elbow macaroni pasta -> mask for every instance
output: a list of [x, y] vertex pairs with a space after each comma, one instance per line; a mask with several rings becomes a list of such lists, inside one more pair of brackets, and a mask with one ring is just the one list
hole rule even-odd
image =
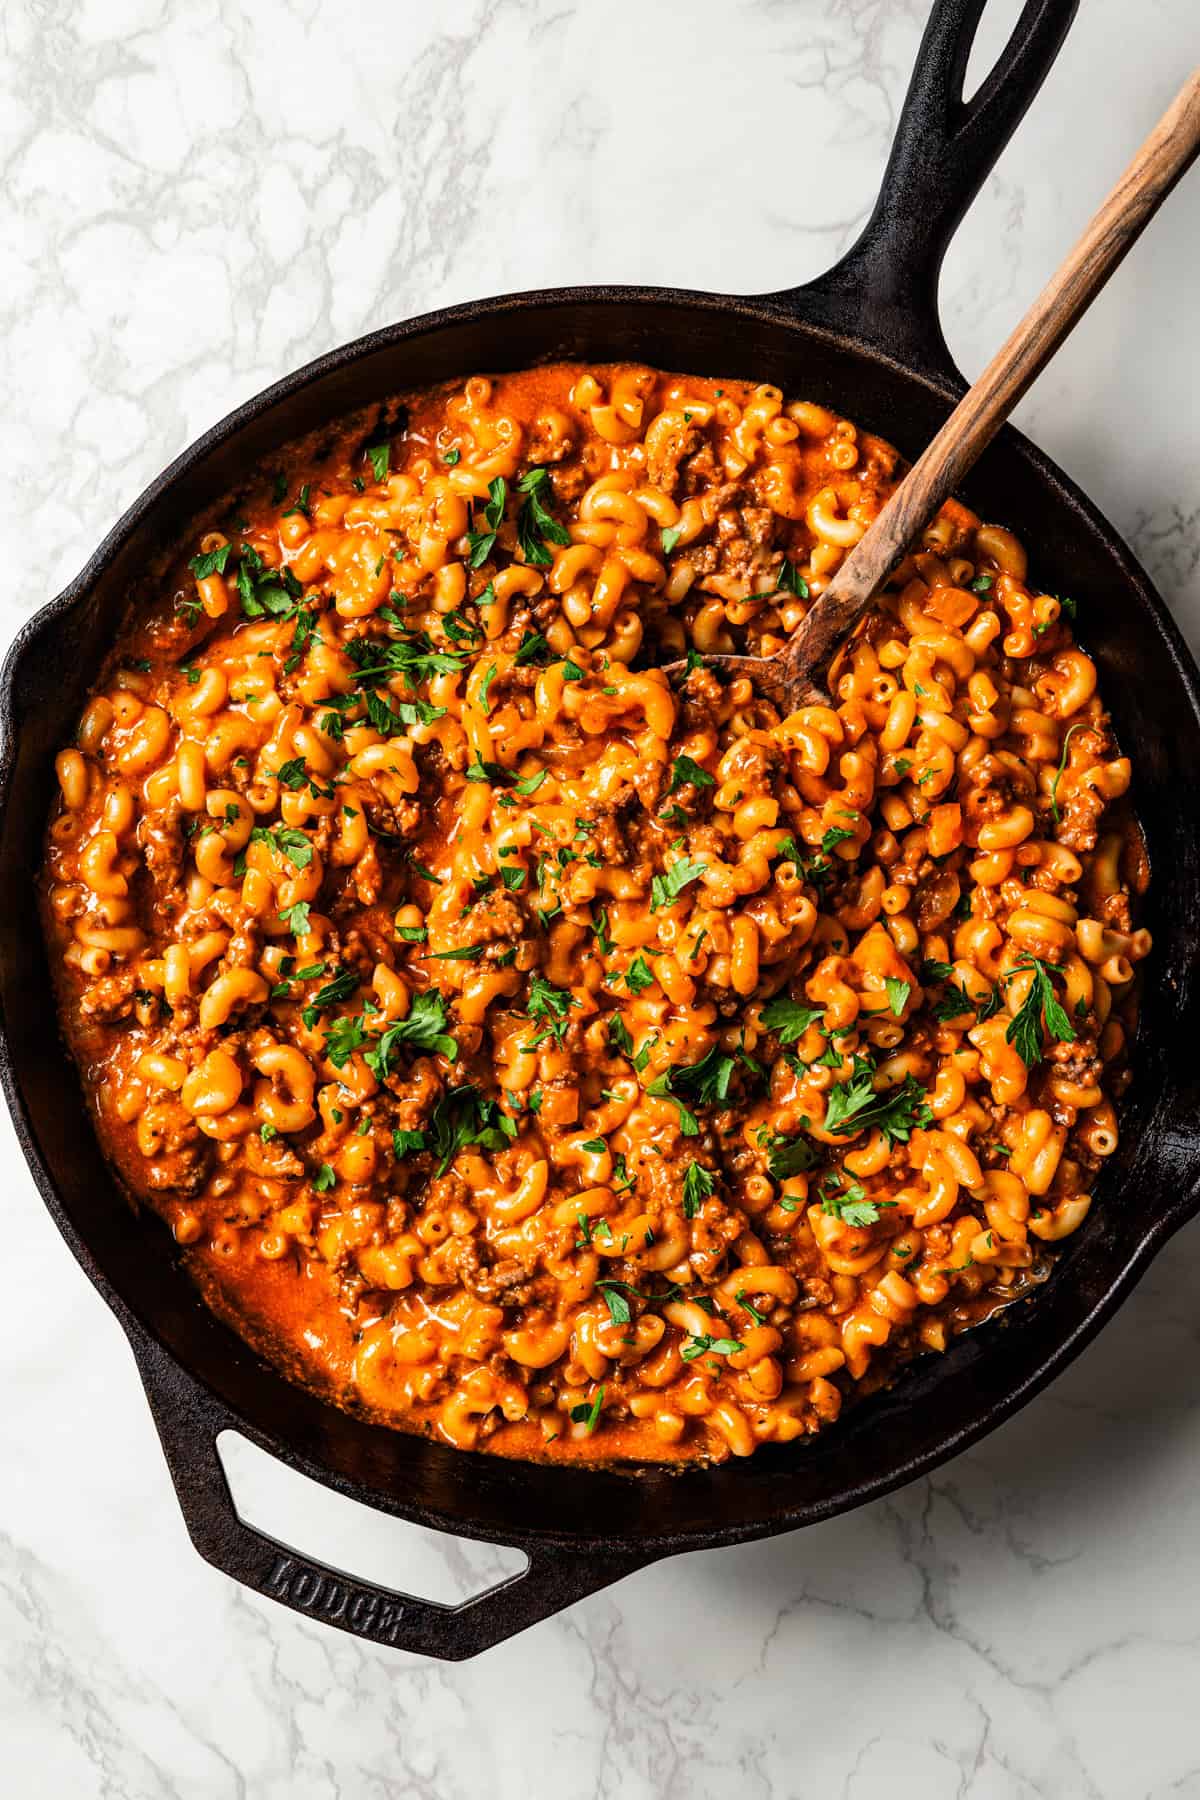
[[56, 768], [60, 797], [49, 828], [42, 897], [65, 1025], [105, 1147], [125, 1185], [166, 1218], [208, 1300], [266, 1353], [344, 1405], [461, 1448], [571, 1459], [718, 1460], [822, 1430], [851, 1396], [1031, 1290], [1087, 1214], [1097, 1173], [1114, 1150], [1136, 969], [1151, 947], [1132, 910], [1148, 878], [1121, 756], [1064, 599], [1038, 591], [1017, 538], [949, 501], [833, 666], [830, 702], [782, 718], [741, 679], [724, 686], [698, 666], [673, 688], [658, 666], [691, 650], [778, 649], [892, 491], [897, 453], [833, 412], [770, 388], [617, 367], [558, 366], [419, 396], [406, 412], [353, 421], [335, 447], [303, 446], [184, 549], [132, 615]]

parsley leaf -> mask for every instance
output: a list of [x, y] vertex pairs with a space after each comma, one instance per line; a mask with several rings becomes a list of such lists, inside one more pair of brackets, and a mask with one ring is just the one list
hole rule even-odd
[[351, 1057], [368, 1040], [362, 1016], [344, 1015], [330, 1022], [325, 1031], [325, 1053], [336, 1068], [343, 1069]]
[[516, 1120], [504, 1113], [497, 1102], [484, 1096], [469, 1082], [442, 1095], [431, 1114], [427, 1130], [428, 1145], [439, 1159], [438, 1177], [446, 1172], [461, 1148], [474, 1144], [486, 1149], [502, 1149], [517, 1136]]
[[799, 598], [806, 600], [809, 596], [809, 587], [795, 566], [786, 557], [780, 568], [776, 584], [776, 591], [787, 591]]
[[1034, 975], [1024, 1001], [1010, 1022], [1005, 1033], [1006, 1041], [1013, 1044], [1027, 1068], [1033, 1068], [1044, 1056], [1042, 1026], [1051, 1038], [1067, 1043], [1076, 1041], [1077, 1033], [1067, 1013], [1055, 995], [1047, 966], [1037, 959], [1030, 958], [1019, 963], [1005, 980], [1010, 980], [1020, 971], [1031, 970]]
[[571, 1408], [569, 1416], [573, 1422], [585, 1424], [588, 1436], [593, 1433], [601, 1415], [605, 1394], [605, 1388], [603, 1384], [597, 1389], [594, 1399], [590, 1404], [582, 1402]]
[[650, 1095], [671, 1100], [678, 1110], [681, 1135], [685, 1137], [694, 1137], [699, 1135], [700, 1129], [699, 1122], [681, 1098], [673, 1093], [671, 1085], [674, 1070], [667, 1069], [650, 1083], [645, 1090]]
[[299, 901], [293, 903], [290, 907], [280, 910], [278, 914], [279, 918], [296, 937], [307, 935], [310, 929], [309, 917], [310, 907], [309, 902]]
[[760, 1014], [760, 1022], [766, 1029], [775, 1031], [784, 1045], [798, 1041], [815, 1022], [823, 1017], [823, 1009], [802, 1004], [780, 995], [764, 1006]]
[[566, 990], [556, 987], [539, 974], [531, 976], [527, 1013], [530, 1017], [547, 1021], [543, 1028], [532, 1041], [530, 1048], [536, 1047], [547, 1037], [552, 1037], [558, 1045], [562, 1045], [570, 1009], [581, 1004]]
[[677, 860], [664, 875], [653, 877], [651, 887], [651, 911], [673, 905], [685, 888], [701, 878], [707, 866], [703, 862], [684, 855]]
[[303, 1012], [302, 1019], [307, 1029], [313, 1029], [321, 1015], [343, 1000], [349, 998], [359, 987], [359, 976], [354, 969], [343, 969], [319, 989]]
[[668, 795], [674, 794], [680, 788], [690, 784], [698, 788], [715, 787], [716, 778], [688, 755], [682, 754], [673, 760]]
[[[366, 637], [351, 639], [344, 648], [357, 668], [356, 680], [360, 686], [372, 686], [402, 673], [410, 689], [434, 674], [459, 674], [467, 664], [466, 652], [437, 649], [426, 632], [415, 632], [397, 640], [382, 641]], [[384, 607], [379, 613], [386, 621], [400, 626], [400, 617]], [[442, 716], [437, 710], [433, 716]]]
[[532, 660], [543, 651], [549, 648], [548, 641], [542, 633], [526, 632], [514, 656], [514, 666], [520, 666]]
[[464, 772], [466, 780], [473, 783], [486, 783], [496, 786], [509, 786], [512, 782], [512, 777], [509, 771], [497, 763], [483, 760], [477, 753], [475, 760]]
[[549, 566], [554, 558], [547, 545], [569, 546], [572, 541], [568, 531], [555, 519], [547, 506], [554, 496], [548, 469], [539, 466], [528, 471], [517, 483], [518, 490], [525, 498], [518, 515], [517, 526], [518, 545], [526, 562], [538, 566]]
[[306, 786], [307, 772], [305, 761], [301, 755], [287, 760], [274, 773], [281, 784], [291, 791], [298, 791]]
[[199, 554], [190, 560], [188, 567], [197, 580], [203, 580], [215, 573], [223, 573], [231, 550], [231, 544], [225, 543], [210, 552]]
[[689, 1166], [684, 1179], [683, 1188], [683, 1209], [684, 1217], [690, 1219], [697, 1215], [704, 1200], [713, 1193], [715, 1186], [715, 1176], [701, 1164], [693, 1161]]
[[715, 1337], [706, 1334], [690, 1336], [681, 1347], [680, 1354], [684, 1361], [692, 1361], [709, 1352], [728, 1356], [740, 1352], [744, 1347], [741, 1341], [727, 1337]]
[[768, 1138], [768, 1171], [775, 1180], [784, 1181], [794, 1175], [808, 1172], [816, 1166], [818, 1155], [813, 1145], [803, 1137], [790, 1138], [781, 1135]]
[[298, 870], [304, 870], [311, 864], [314, 852], [311, 840], [302, 832], [295, 828], [283, 827], [274, 830], [263, 827], [253, 827], [251, 833], [251, 841], [265, 842], [288, 859]]
[[488, 529], [484, 531], [472, 529], [468, 532], [469, 564], [470, 569], [479, 569], [493, 552], [497, 535], [504, 519], [507, 502], [507, 483], [504, 477], [497, 476], [489, 485], [489, 500], [484, 509], [484, 517]]
[[877, 1093], [873, 1085], [873, 1070], [860, 1061], [849, 1081], [832, 1086], [828, 1091], [825, 1129], [836, 1135], [851, 1135], [869, 1127], [878, 1127], [889, 1142], [907, 1142], [913, 1128], [930, 1126], [933, 1118], [927, 1103], [927, 1093], [911, 1073], [896, 1087]]
[[698, 1105], [712, 1105], [724, 1103], [728, 1097], [731, 1079], [736, 1063], [734, 1056], [723, 1054], [715, 1047], [694, 1064], [675, 1065], [670, 1071], [673, 1091], [680, 1090]]
[[636, 995], [654, 983], [655, 977], [644, 955], [639, 952], [632, 962], [625, 976], [626, 984], [631, 994]]
[[606, 1303], [612, 1324], [629, 1324], [632, 1319], [632, 1311], [625, 1294], [620, 1289], [622, 1284], [597, 1282], [597, 1289], [602, 1295]]
[[898, 1019], [902, 1017], [911, 992], [911, 983], [892, 977], [885, 977], [885, 984], [889, 1007], [893, 1015]]
[[854, 1183], [841, 1193], [822, 1195], [822, 1210], [829, 1215], [852, 1227], [864, 1227], [879, 1221], [881, 1208], [894, 1207], [896, 1202], [876, 1202], [867, 1198], [865, 1191], [859, 1184]]
[[1088, 728], [1088, 721], [1080, 721], [1070, 727], [1063, 738], [1060, 761], [1050, 790], [1051, 812], [1055, 824], [1060, 823], [1061, 817], [1057, 799], [1059, 785], [1066, 769], [1069, 745], [1072, 737], [1076, 732]]
[[244, 616], [248, 618], [260, 618], [266, 615], [281, 619], [292, 616], [303, 593], [300, 583], [286, 566], [277, 570], [266, 565], [259, 552], [246, 542], [241, 547], [236, 583]]
[[390, 1073], [396, 1044], [408, 1043], [420, 1050], [439, 1052], [452, 1062], [457, 1058], [458, 1044], [446, 1031], [447, 1018], [444, 1000], [436, 990], [427, 990], [413, 995], [409, 1013], [402, 1019], [389, 1025], [380, 1036], [375, 1047], [364, 1052], [364, 1061], [379, 1081], [385, 1081]]

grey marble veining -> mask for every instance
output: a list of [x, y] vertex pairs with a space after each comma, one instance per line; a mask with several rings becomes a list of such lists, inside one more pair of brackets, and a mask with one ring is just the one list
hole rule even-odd
[[[766, 1800], [1200, 1795], [1200, 1370], [1197, 1353], [1200, 1233], [1192, 1226], [1169, 1245], [1123, 1312], [1061, 1381], [984, 1445], [892, 1499], [800, 1535], [651, 1568], [468, 1665], [447, 1668], [358, 1644], [238, 1591], [191, 1552], [124, 1340], [48, 1223], [4, 1121], [0, 1128], [8, 1228], [0, 1349], [7, 1432], [0, 1476], [0, 1787], [15, 1800], [318, 1800], [519, 1800]], [[485, 292], [603, 278], [763, 291], [813, 275], [849, 243], [869, 208], [923, 17], [925, 0], [439, 0], [242, 0], [14, 0], [0, 21], [0, 447], [0, 524], [11, 551], [0, 593], [3, 637], [74, 573], [111, 522], [165, 462], [226, 409], [308, 357], [393, 318]], [[1127, 533], [1193, 641], [1200, 644], [1199, 176], [1176, 196], [1018, 416]], [[951, 249], [942, 290], [949, 342], [967, 373], [977, 370], [1035, 292], [1196, 57], [1194, 0], [1087, 0], [1058, 66]], [[495, 1575], [495, 1560], [329, 1507], [238, 1457], [236, 1488], [254, 1517], [286, 1517], [306, 1549], [449, 1597]], [[976, 60], [982, 72], [1016, 14], [1016, 0], [992, 0]]]

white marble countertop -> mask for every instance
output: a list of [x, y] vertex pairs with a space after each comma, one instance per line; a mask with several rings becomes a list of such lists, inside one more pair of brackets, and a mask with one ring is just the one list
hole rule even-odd
[[[16, 1799], [439, 1800], [727, 1799], [1200, 1795], [1200, 1365], [1200, 1228], [1171, 1243], [1116, 1321], [1058, 1384], [982, 1446], [891, 1500], [790, 1538], [662, 1564], [464, 1666], [449, 1667], [361, 1644], [239, 1591], [191, 1551], [123, 1336], [54, 1233], [4, 1121], [0, 1131], [9, 1260], [0, 1325], [7, 1442], [0, 1466], [0, 1785]], [[847, 244], [869, 208], [927, 0], [440, 0], [76, 0], [14, 0], [0, 35], [2, 536], [13, 546], [0, 594], [3, 637], [56, 591], [156, 470], [229, 407], [314, 354], [393, 318], [489, 292], [602, 278], [760, 291], [813, 275]], [[1127, 533], [1195, 645], [1200, 639], [1200, 333], [1200, 174], [1177, 195], [1017, 416]], [[965, 371], [975, 371], [1032, 296], [1197, 56], [1196, 0], [1119, 0], [1087, 0], [1057, 68], [953, 246], [942, 290], [949, 340]], [[236, 1488], [251, 1516], [317, 1555], [448, 1598], [469, 1590], [480, 1560], [264, 1471], [241, 1457]], [[993, 0], [981, 42], [994, 54], [1018, 5]]]

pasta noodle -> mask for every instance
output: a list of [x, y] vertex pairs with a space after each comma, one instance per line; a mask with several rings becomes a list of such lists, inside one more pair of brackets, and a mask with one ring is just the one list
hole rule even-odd
[[460, 1448], [569, 1459], [718, 1460], [822, 1430], [850, 1396], [1033, 1289], [1088, 1211], [1098, 1170], [1114, 1150], [1137, 965], [1151, 949], [1132, 908], [1148, 877], [1119, 752], [1067, 599], [1039, 592], [1017, 537], [949, 501], [830, 672], [831, 700], [782, 718], [750, 685], [691, 666], [673, 686], [659, 665], [689, 652], [779, 649], [895, 486], [897, 452], [830, 410], [757, 386], [622, 367], [560, 365], [437, 391], [348, 425], [336, 444], [298, 446], [148, 579], [58, 767], [42, 890], [64, 1024], [107, 1152], [128, 1189], [165, 1218], [209, 1302], [288, 1372], [345, 1405]]

